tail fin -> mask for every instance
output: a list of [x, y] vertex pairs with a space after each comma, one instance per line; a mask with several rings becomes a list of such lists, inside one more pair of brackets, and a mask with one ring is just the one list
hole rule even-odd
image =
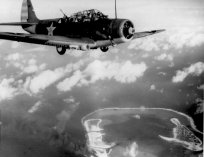
[[22, 8], [21, 13], [21, 22], [25, 22], [34, 23], [38, 22], [39, 20], [37, 17], [33, 8], [33, 6], [31, 2], [31, 0], [23, 0]]

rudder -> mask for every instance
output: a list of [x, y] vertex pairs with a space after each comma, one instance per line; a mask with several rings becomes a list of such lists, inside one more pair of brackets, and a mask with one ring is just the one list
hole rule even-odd
[[39, 20], [37, 17], [33, 8], [33, 6], [31, 2], [31, 0], [23, 0], [21, 12], [21, 22], [27, 22], [31, 23], [38, 22]]

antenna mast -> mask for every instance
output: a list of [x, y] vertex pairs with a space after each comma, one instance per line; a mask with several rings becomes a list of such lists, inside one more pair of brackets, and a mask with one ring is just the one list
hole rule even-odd
[[117, 0], [115, 0], [115, 17], [117, 20]]
[[2, 130], [2, 123], [1, 119], [2, 121], [1, 116], [1, 108], [0, 110], [0, 151], [1, 149], [2, 139], [2, 135], [1, 130], [2, 132], [1, 128]]
[[67, 18], [67, 15], [62, 11], [64, 10], [60, 9], [61, 12], [64, 16], [65, 17]]

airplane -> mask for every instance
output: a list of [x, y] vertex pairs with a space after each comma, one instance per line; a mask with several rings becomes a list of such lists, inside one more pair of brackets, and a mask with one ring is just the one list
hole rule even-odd
[[107, 52], [111, 46], [115, 46], [119, 44], [128, 42], [135, 39], [151, 35], [165, 31], [164, 29], [141, 32], [136, 32], [133, 24], [130, 20], [126, 19], [118, 19], [117, 16], [116, 4], [116, 0], [115, 1], [115, 18], [109, 18], [101, 12], [95, 9], [87, 10], [75, 13], [68, 17], [62, 10], [64, 17], [60, 18], [52, 19], [41, 20], [36, 16], [31, 0], [23, 0], [21, 12], [21, 22], [1, 23], [0, 25], [16, 26], [20, 26], [29, 33], [0, 32], [0, 39], [22, 42], [45, 45], [55, 46], [57, 51], [60, 55], [64, 55], [67, 49], [73, 49], [85, 51], [100, 48], [102, 52]]

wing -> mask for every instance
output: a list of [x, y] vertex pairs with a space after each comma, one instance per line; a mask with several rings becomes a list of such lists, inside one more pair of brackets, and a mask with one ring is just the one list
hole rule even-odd
[[4, 32], [0, 32], [0, 39], [10, 40], [14, 41], [30, 43], [37, 44], [45, 45], [56, 46], [61, 46], [69, 48], [69, 47], [73, 46], [81, 46], [79, 47], [87, 46], [85, 47], [89, 46], [91, 48], [96, 46], [96, 43], [92, 40], [88, 38], [70, 38], [62, 36], [52, 36], [44, 35], [30, 34], [16, 33]]
[[0, 25], [5, 26], [24, 26], [29, 25], [27, 26], [32, 25], [36, 25], [39, 23], [35, 23], [21, 22], [13, 22], [9, 23], [0, 23]]
[[139, 38], [151, 35], [165, 31], [164, 29], [160, 30], [155, 30], [151, 31], [139, 32], [134, 33], [133, 39]]

